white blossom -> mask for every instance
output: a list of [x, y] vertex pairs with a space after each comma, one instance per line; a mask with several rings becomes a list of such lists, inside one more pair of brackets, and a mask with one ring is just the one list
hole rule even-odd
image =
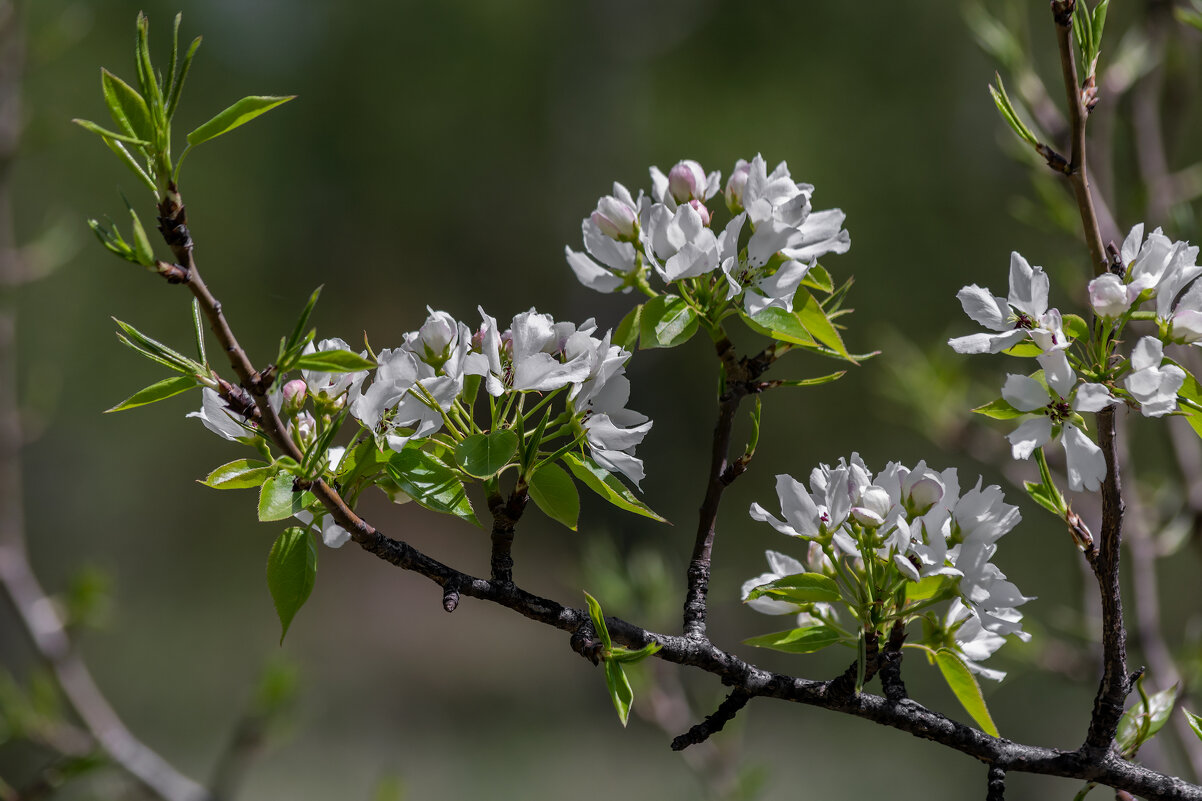
[[975, 284], [963, 287], [957, 295], [965, 312], [969, 317], [994, 333], [978, 333], [949, 340], [949, 345], [960, 354], [997, 353], [1021, 342], [1029, 336], [1045, 351], [1066, 348], [1068, 342], [1062, 330], [1060, 312], [1048, 309], [1049, 279], [1040, 266], [1033, 267], [1018, 252], [1012, 252], [1010, 263], [1008, 297], [1004, 299]]
[[1142, 414], [1147, 417], [1159, 417], [1174, 411], [1177, 405], [1177, 392], [1185, 381], [1185, 371], [1173, 364], [1161, 366], [1163, 359], [1163, 343], [1155, 337], [1146, 336], [1140, 339], [1133, 351], [1130, 359], [1132, 371], [1124, 380], [1124, 387], [1139, 401]]

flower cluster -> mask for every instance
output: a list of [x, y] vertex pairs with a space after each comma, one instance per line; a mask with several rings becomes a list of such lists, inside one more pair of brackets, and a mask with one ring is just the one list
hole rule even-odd
[[829, 253], [845, 253], [851, 244], [848, 232], [842, 228], [845, 216], [839, 209], [812, 212], [813, 186], [793, 181], [785, 162], [769, 172], [760, 154], [749, 162], [740, 159], [726, 182], [723, 197], [732, 218], [715, 234], [711, 204], [722, 184], [719, 172], [706, 173], [699, 163], [684, 159], [665, 174], [655, 166], [650, 169], [651, 191], [633, 196], [625, 186], [615, 183], [613, 194], [600, 199], [594, 212], [581, 222], [585, 252], [564, 248], [568, 263], [583, 284], [602, 293], [646, 287], [649, 265], [665, 284], [712, 274], [725, 284], [725, 300], [731, 301], [741, 294], [744, 308], [751, 315], [773, 306], [792, 311], [793, 295], [818, 258]]
[[[1108, 272], [1089, 283], [1090, 302], [1100, 322], [1092, 331], [1082, 318], [1049, 307], [1049, 276], [1017, 253], [1011, 255], [1008, 297], [1002, 298], [977, 285], [965, 286], [957, 295], [966, 314], [989, 331], [950, 339], [948, 344], [959, 353], [1005, 353], [1036, 359], [1040, 368], [1029, 375], [1009, 374], [1002, 389], [1002, 400], [978, 410], [996, 417], [1022, 418], [1022, 422], [1008, 437], [1014, 458], [1025, 459], [1051, 441], [1059, 441], [1065, 449], [1069, 486], [1073, 491], [1097, 491], [1106, 475], [1105, 459], [1098, 445], [1086, 434], [1081, 412], [1096, 412], [1125, 400], [1150, 418], [1173, 412], [1186, 374], [1174, 364], [1165, 364], [1163, 348], [1167, 342], [1192, 342], [1202, 338], [1202, 289], [1189, 287], [1202, 271], [1195, 263], [1199, 248], [1169, 241], [1158, 229], [1144, 241], [1142, 224], [1134, 228], [1121, 249], [1122, 275]], [[1142, 336], [1128, 359], [1112, 357], [1123, 329], [1142, 303], [1155, 298], [1160, 336]], [[1080, 372], [1095, 380], [1079, 378]]]
[[[1021, 521], [1018, 508], [1005, 503], [999, 487], [977, 485], [962, 495], [955, 467], [936, 472], [921, 461], [914, 469], [892, 462], [874, 477], [857, 454], [833, 467], [823, 464], [811, 471], [808, 487], [787, 474], [776, 476], [782, 519], [753, 503], [749, 515], [809, 544], [803, 561], [771, 551], [767, 553], [771, 571], [745, 582], [741, 592], [751, 607], [768, 614], [798, 613], [798, 627], [825, 627], [846, 634], [837, 604], [847, 609], [860, 627], [885, 633], [893, 623], [925, 618], [924, 635], [931, 647], [953, 647], [973, 671], [998, 680], [1003, 674], [983, 669], [976, 663], [994, 653], [1008, 635], [1026, 639], [1017, 607], [1029, 600], [991, 561], [999, 539]], [[816, 573], [834, 579], [839, 589], [839, 602], [794, 602], [786, 591], [763, 593], [765, 586], [799, 586], [795, 577]], [[952, 601], [944, 616], [934, 615], [933, 603]]]

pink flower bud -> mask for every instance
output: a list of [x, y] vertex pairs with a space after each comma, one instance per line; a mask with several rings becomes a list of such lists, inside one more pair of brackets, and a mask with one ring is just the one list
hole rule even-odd
[[600, 199], [596, 209], [591, 215], [591, 219], [606, 236], [616, 240], [630, 240], [634, 238], [636, 217], [633, 209], [613, 196], [605, 196]]
[[689, 205], [695, 210], [697, 211], [702, 220], [702, 224], [708, 227], [711, 221], [711, 214], [706, 206], [699, 200], [694, 199], [694, 200], [689, 201]]
[[737, 163], [729, 178], [724, 191], [724, 195], [728, 209], [734, 214], [743, 209], [743, 197], [751, 166], [744, 160], [740, 159]]
[[670, 171], [668, 177], [670, 194], [679, 202], [683, 203], [691, 199], [699, 199], [703, 200], [706, 186], [706, 176], [702, 167], [698, 162], [691, 160], [683, 160], [675, 165]]
[[1107, 273], [1092, 280], [1088, 286], [1091, 305], [1099, 316], [1111, 318], [1116, 318], [1125, 313], [1130, 305], [1127, 288], [1116, 274]]
[[306, 382], [302, 379], [294, 379], [285, 383], [282, 389], [282, 399], [281, 413], [286, 417], [295, 416], [303, 407], [306, 399], [307, 387]]

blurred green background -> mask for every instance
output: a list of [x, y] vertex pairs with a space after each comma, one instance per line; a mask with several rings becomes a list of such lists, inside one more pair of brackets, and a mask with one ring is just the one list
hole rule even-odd
[[[1031, 194], [1026, 170], [1005, 156], [1007, 137], [986, 90], [995, 66], [975, 45], [954, 3], [720, 2], [363, 2], [40, 0], [25, 6], [29, 43], [24, 147], [14, 175], [19, 234], [77, 250], [55, 274], [20, 291], [22, 387], [39, 435], [25, 451], [29, 536], [38, 574], [57, 591], [85, 564], [112, 573], [115, 601], [109, 625], [81, 641], [99, 682], [135, 733], [202, 781], [249, 701], [261, 666], [282, 654], [298, 666], [302, 691], [286, 737], [276, 738], [243, 787], [243, 798], [370, 798], [381, 777], [398, 776], [408, 798], [525, 797], [698, 799], [704, 790], [661, 731], [637, 718], [622, 732], [598, 672], [572, 653], [563, 634], [468, 599], [448, 617], [436, 586], [348, 548], [322, 551], [317, 588], [282, 646], [262, 570], [277, 526], [255, 523], [253, 493], [217, 493], [194, 483], [216, 465], [245, 454], [183, 417], [199, 405], [198, 394], [110, 417], [100, 412], [161, 376], [114, 340], [112, 315], [183, 348], [191, 330], [187, 295], [103, 253], [83, 224], [87, 216], [123, 217], [122, 190], [148, 220], [151, 200], [95, 138], [68, 123], [73, 116], [105, 121], [98, 67], [132, 78], [133, 17], [147, 11], [155, 55], [164, 59], [173, 13], [184, 11], [183, 37], [204, 36], [177, 119], [185, 132], [243, 94], [298, 94], [298, 100], [189, 156], [182, 182], [200, 267], [253, 359], [264, 363], [314, 286], [326, 284], [315, 319], [319, 334], [388, 347], [423, 320], [427, 304], [473, 322], [477, 303], [502, 320], [533, 305], [559, 318], [617, 324], [631, 298], [598, 295], [578, 285], [562, 258], [563, 245], [579, 248], [579, 223], [614, 180], [646, 188], [648, 167], [691, 157], [726, 176], [737, 157], [787, 160], [795, 178], [816, 184], [815, 208], [842, 207], [853, 248], [825, 264], [836, 277], [856, 276], [849, 346], [886, 352], [836, 384], [766, 397], [762, 450], [723, 508], [711, 596], [711, 638], [766, 666], [824, 678], [843, 668], [846, 656], [803, 658], [752, 652], [738, 641], [780, 627], [737, 602], [740, 582], [763, 571], [763, 550], [792, 544], [745, 514], [752, 499], [771, 505], [774, 473], [801, 474], [856, 450], [877, 470], [889, 459], [960, 466], [967, 486], [982, 469], [960, 452], [937, 452], [879, 393], [901, 335], [925, 348], [971, 328], [953, 296], [965, 282], [1004, 289], [1009, 250], [1017, 249], [1067, 283], [1080, 277], [1084, 250], [1063, 233], [1017, 221], [1014, 200]], [[518, 582], [566, 603], [581, 604], [590, 542], [614, 538], [621, 554], [648, 548], [663, 555], [678, 599], [708, 459], [716, 365], [700, 338], [678, 351], [639, 353], [631, 364], [632, 405], [657, 421], [643, 447], [646, 501], [677, 525], [661, 527], [590, 501], [575, 535], [533, 513], [523, 521], [515, 549]], [[747, 763], [763, 767], [768, 794], [805, 798], [981, 796], [985, 770], [972, 760], [863, 721], [758, 700], [740, 718]], [[1017, 740], [1074, 748], [1084, 733], [1095, 685], [1035, 669], [1036, 650], [1008, 644], [996, 660], [1012, 677], [985, 690], [1001, 732]], [[1072, 616], [1082, 581], [1065, 531], [1010, 489], [1029, 521], [1005, 540], [996, 562], [1034, 601], [1025, 608], [1036, 636]], [[487, 536], [419, 509], [369, 502], [363, 513], [381, 528], [468, 572], [487, 572]], [[1166, 567], [1172, 638], [1198, 606], [1195, 558], [1190, 553]], [[931, 670], [911, 656], [905, 675], [916, 698], [959, 719], [966, 718]], [[0, 615], [4, 662], [19, 673], [30, 661], [22, 636], [7, 611]], [[1014, 776], [1014, 797], [1072, 795], [1074, 783]], [[705, 676], [688, 678], [708, 715], [724, 689]], [[1056, 48], [1041, 6], [1033, 37], [1045, 67]], [[799, 356], [789, 369], [799, 376], [830, 373], [830, 363]], [[984, 365], [999, 386], [1002, 361]], [[652, 623], [676, 631], [676, 615]]]

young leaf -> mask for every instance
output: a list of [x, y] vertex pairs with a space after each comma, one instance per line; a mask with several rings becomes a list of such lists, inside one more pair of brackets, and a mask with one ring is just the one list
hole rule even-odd
[[193, 147], [222, 135], [252, 120], [256, 117], [294, 98], [294, 96], [253, 96], [243, 98], [191, 132], [187, 136], [188, 146]]
[[516, 453], [518, 445], [518, 436], [513, 430], [503, 429], [488, 433], [471, 435], [458, 444], [455, 449], [455, 461], [467, 474], [480, 479], [491, 478], [507, 465]]
[[676, 295], [664, 294], [651, 299], [645, 304], [639, 320], [640, 340], [640, 347], [644, 349], [663, 347], [668, 348], [677, 346], [684, 343], [696, 333], [698, 326], [698, 320], [695, 310], [682, 298]]
[[130, 325], [120, 320], [113, 318], [123, 333], [118, 336], [123, 342], [152, 360], [162, 364], [179, 372], [189, 375], [204, 375], [209, 372], [201, 365], [163, 344], [145, 335]]
[[841, 596], [837, 583], [832, 579], [820, 573], [804, 572], [783, 577], [756, 587], [749, 592], [748, 601], [766, 596], [775, 599], [797, 603], [809, 603], [818, 602], [831, 603], [839, 601]]
[[376, 363], [350, 351], [338, 350], [327, 350], [302, 355], [289, 365], [289, 369], [309, 370], [330, 373], [346, 373], [372, 369], [376, 367]]
[[809, 653], [817, 651], [839, 642], [840, 636], [836, 630], [823, 625], [815, 625], [753, 637], [745, 640], [743, 644], [758, 647], [767, 648], [788, 653]]
[[201, 364], [208, 365], [205, 347], [205, 338], [200, 307], [198, 299], [194, 298], [192, 302], [192, 313], [194, 326], [195, 340], [197, 351], [198, 359]]
[[118, 133], [105, 129], [98, 125], [90, 121], [76, 118], [72, 122], [87, 130], [100, 136], [104, 139], [127, 143], [143, 147], [150, 147], [152, 143], [134, 136]]
[[999, 398], [989, 403], [971, 410], [974, 413], [981, 414], [992, 419], [1005, 420], [1020, 417], [1027, 413], [1016, 409], [1008, 402], [1004, 398]]
[[628, 718], [633, 699], [633, 692], [620, 662], [606, 660], [604, 664], [607, 685], [616, 710], [623, 727], [627, 726]]
[[950, 650], [943, 648], [936, 651], [935, 660], [947, 684], [966, 711], [983, 731], [995, 737], [1001, 736], [989, 713], [977, 681], [958, 655]]
[[155, 182], [145, 170], [135, 160], [122, 143], [102, 135], [102, 139], [107, 147], [137, 176], [139, 180], [153, 192], [157, 194], [157, 188]]
[[1045, 484], [1025, 481], [1024, 486], [1030, 497], [1041, 506], [1059, 517], [1064, 517], [1065, 510], [1059, 508], [1057, 501], [1059, 494], [1049, 489]]
[[831, 374], [807, 379], [783, 380], [777, 386], [801, 387], [817, 386], [833, 382], [841, 378], [846, 374], [847, 370], [841, 370]]
[[549, 463], [543, 465], [530, 476], [529, 483], [529, 494], [534, 503], [549, 517], [561, 523], [572, 530], [576, 531], [580, 505], [579, 493], [571, 477], [558, 465]]
[[132, 221], [133, 250], [136, 262], [142, 266], [153, 267], [156, 263], [151, 244], [139, 217], [127, 201], [127, 205]]
[[1090, 332], [1088, 323], [1081, 317], [1075, 314], [1064, 314], [1062, 317], [1062, 326], [1064, 333], [1074, 340], [1088, 340]]
[[995, 73], [997, 88], [990, 84], [989, 90], [999, 112], [1007, 123], [1018, 136], [1033, 147], [1039, 147], [1039, 140], [1022, 121], [1016, 112], [999, 73]]
[[588, 612], [594, 628], [594, 632], [602, 643], [606, 651], [612, 648], [612, 641], [606, 625], [601, 607], [598, 601], [586, 591], [585, 594]]
[[115, 124], [127, 134], [137, 139], [153, 142], [155, 138], [155, 130], [147, 104], [139, 93], [115, 75], [102, 68], [102, 88], [105, 100]]
[[252, 488], [260, 486], [269, 478], [277, 472], [277, 468], [267, 462], [245, 459], [239, 459], [225, 464], [212, 471], [204, 480], [199, 482], [204, 485], [215, 489], [237, 489]]
[[641, 318], [643, 311], [643, 304], [639, 304], [632, 309], [622, 320], [614, 331], [611, 342], [627, 351], [633, 351], [634, 347], [638, 340], [640, 329]]
[[141, 390], [115, 406], [107, 410], [106, 413], [130, 409], [160, 401], [181, 393], [199, 385], [194, 377], [182, 375], [168, 378], [155, 383]]
[[1141, 698], [1139, 702], [1126, 711], [1120, 720], [1116, 736], [1116, 743], [1121, 753], [1133, 756], [1141, 745], [1155, 736], [1168, 720], [1178, 696], [1179, 686], [1175, 684], [1165, 690], [1145, 697], [1141, 688]]
[[433, 456], [417, 448], [408, 448], [391, 456], [387, 469], [389, 474], [402, 490], [420, 505], [431, 510], [454, 515], [475, 525], [480, 525], [475, 515], [462, 483], [454, 471]]
[[317, 569], [317, 553], [313, 538], [305, 528], [293, 527], [285, 530], [274, 542], [269, 555], [266, 572], [268, 587], [282, 627], [280, 641], [281, 645], [295, 615], [308, 599], [314, 586]]
[[801, 285], [821, 291], [828, 294], [834, 292], [834, 286], [829, 272], [823, 268], [820, 264], [815, 263], [806, 273]]
[[656, 513], [640, 500], [615, 477], [590, 458], [580, 456], [574, 453], [567, 453], [562, 458], [573, 475], [602, 498], [615, 506], [659, 522], [669, 522]]
[[[847, 350], [838, 332], [827, 316], [818, 301], [806, 290], [804, 294], [805, 302], [797, 312], [799, 319], [811, 336], [816, 340], [834, 351], [846, 360], [854, 364], [858, 363]], [[795, 303], [802, 297], [803, 293], [800, 289], [794, 301]]]
[[637, 650], [630, 650], [619, 646], [611, 649], [610, 653], [609, 660], [625, 664], [632, 664], [643, 660], [658, 652], [663, 647], [657, 642], [652, 642]]
[[778, 307], [769, 307], [750, 317], [744, 314], [743, 318], [751, 328], [757, 332], [781, 341], [807, 346], [812, 346], [816, 344], [814, 339], [806, 329], [797, 314]]
[[262, 522], [269, 522], [288, 518], [301, 511], [315, 499], [311, 492], [297, 492], [293, 489], [295, 478], [291, 473], [281, 472], [268, 479], [261, 485], [258, 509], [258, 519]]
[[1191, 729], [1200, 740], [1202, 740], [1202, 717], [1201, 717], [1183, 709], [1182, 710]]

